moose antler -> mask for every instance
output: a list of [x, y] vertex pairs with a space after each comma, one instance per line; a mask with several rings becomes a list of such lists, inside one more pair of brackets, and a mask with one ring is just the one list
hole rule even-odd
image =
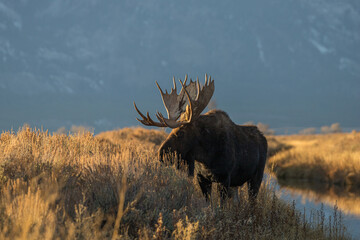
[[197, 78], [196, 84], [190, 80], [191, 81], [189, 85], [184, 88], [184, 90], [189, 92], [192, 108], [193, 108], [192, 113], [193, 117], [197, 118], [206, 107], [208, 104], [212, 96], [215, 89], [214, 82], [215, 81], [211, 79], [211, 76], [208, 77], [206, 73], [205, 76], [205, 82], [204, 86], [200, 87], [199, 79]]
[[189, 84], [186, 86], [187, 78], [187, 74], [185, 77], [184, 83], [180, 80], [179, 80], [182, 86], [182, 88], [179, 94], [177, 94], [177, 89], [174, 77], [173, 80], [174, 87], [169, 94], [166, 89], [165, 94], [157, 82], [155, 82], [161, 94], [164, 105], [168, 114], [168, 118], [166, 118], [159, 112], [157, 112], [156, 117], [161, 122], [154, 122], [149, 115], [148, 112], [146, 116], [141, 113], [134, 102], [134, 106], [136, 110], [142, 118], [142, 120], [138, 119], [142, 124], [149, 126], [165, 127], [176, 128], [186, 123], [189, 123], [199, 116], [205, 108], [210, 100], [214, 91], [214, 80], [212, 80], [205, 75], [205, 83], [203, 87], [200, 87], [199, 80], [194, 83], [191, 79]]
[[165, 127], [167, 127], [166, 125], [162, 123], [154, 122], [151, 118], [149, 114], [149, 113], [148, 111], [146, 116], [143, 115], [137, 107], [134, 101], [133, 103], [135, 108], [138, 113], [142, 118], [142, 120], [141, 120], [137, 118], [136, 119], [143, 124], [147, 126]]

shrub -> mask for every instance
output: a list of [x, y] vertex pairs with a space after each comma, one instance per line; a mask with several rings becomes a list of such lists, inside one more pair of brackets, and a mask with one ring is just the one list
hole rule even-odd
[[312, 135], [316, 133], [316, 128], [311, 127], [313, 128], [308, 128], [300, 130], [299, 133], [301, 135]]
[[321, 133], [325, 134], [334, 133], [338, 133], [342, 132], [342, 130], [339, 123], [333, 123], [332, 125], [328, 126], [322, 126], [321, 129]]

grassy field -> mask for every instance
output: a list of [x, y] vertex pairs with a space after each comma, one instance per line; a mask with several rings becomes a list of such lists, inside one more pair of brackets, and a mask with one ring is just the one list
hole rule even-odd
[[303, 135], [281, 136], [274, 137], [275, 141], [287, 147], [283, 148], [283, 151], [279, 151], [269, 159], [269, 164], [273, 166], [274, 172], [279, 179], [306, 179], [311, 181], [322, 182], [335, 185], [346, 186], [351, 191], [358, 191], [360, 184], [360, 133], [355, 131], [351, 133], [343, 133], [316, 135]]
[[[95, 138], [92, 134], [72, 135], [51, 134], [45, 131], [33, 130], [26, 126], [17, 133], [6, 132], [0, 135], [0, 239], [226, 239], [348, 239], [338, 213], [334, 212], [332, 224], [327, 224], [321, 211], [312, 213], [311, 221], [295, 209], [294, 204], [284, 202], [278, 199], [268, 182], [262, 184], [255, 209], [250, 208], [245, 187], [238, 189], [239, 195], [238, 199], [229, 199], [224, 206], [219, 207], [217, 194], [213, 195], [211, 204], [205, 202], [198, 185], [183, 171], [159, 163], [156, 159], [156, 148], [166, 136], [165, 132], [132, 128], [99, 134]], [[274, 154], [283, 148], [273, 141], [275, 148]]]

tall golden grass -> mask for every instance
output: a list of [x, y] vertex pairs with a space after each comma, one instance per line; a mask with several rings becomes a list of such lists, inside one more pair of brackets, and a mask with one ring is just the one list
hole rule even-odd
[[285, 239], [348, 239], [340, 218], [335, 224], [328, 225], [322, 220], [323, 213], [317, 212], [311, 222], [295, 210], [294, 205], [279, 200], [268, 183], [264, 183], [260, 191], [255, 208], [251, 208], [246, 193], [246, 187], [239, 189], [238, 199], [230, 199], [221, 207], [217, 205], [218, 195], [213, 196], [212, 204], [206, 203], [197, 184], [183, 171], [178, 170], [173, 166], [166, 166], [156, 161], [156, 149], [161, 141], [167, 135], [162, 132], [156, 132], [140, 129], [126, 129], [99, 135], [95, 137], [91, 134], [71, 135], [51, 134], [47, 131], [33, 130], [27, 126], [16, 133], [12, 132], [1, 133], [0, 141], [0, 239]]
[[282, 136], [276, 137], [277, 142], [290, 146], [288, 150], [279, 152], [269, 159], [269, 164], [274, 166], [274, 170], [278, 178], [290, 178], [305, 179], [339, 185], [351, 185], [355, 187], [360, 187], [360, 133], [354, 131], [351, 133], [342, 133], [319, 135], [304, 135]]

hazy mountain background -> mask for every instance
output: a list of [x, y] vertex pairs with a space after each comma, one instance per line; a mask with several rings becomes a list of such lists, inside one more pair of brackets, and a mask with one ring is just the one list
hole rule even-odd
[[360, 0], [319, 0], [189, 1], [80, 0], [0, 0], [0, 130], [16, 129], [25, 123], [54, 131], [62, 126], [85, 125], [94, 127], [96, 132], [127, 126], [138, 125], [132, 103], [135, 99], [140, 109], [152, 113], [159, 109], [165, 113], [160, 96], [154, 82], [156, 79], [164, 89], [170, 89], [172, 76], [183, 79], [186, 73], [193, 78], [199, 77], [203, 80], [204, 73], [209, 73], [216, 80], [214, 97], [218, 108], [226, 110], [235, 122], [240, 123], [250, 121], [267, 123], [279, 133], [309, 127], [318, 127], [337, 122], [346, 130], [360, 127]]

